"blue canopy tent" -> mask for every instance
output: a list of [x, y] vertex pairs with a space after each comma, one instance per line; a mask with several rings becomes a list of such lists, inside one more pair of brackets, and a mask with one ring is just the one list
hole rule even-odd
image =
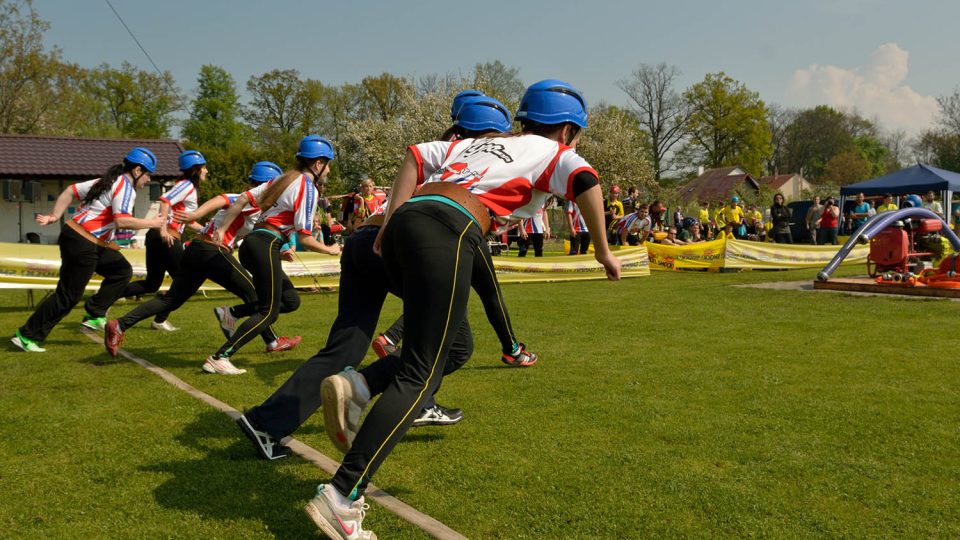
[[948, 224], [953, 193], [960, 192], [960, 173], [948, 171], [920, 163], [883, 176], [842, 187], [841, 192], [841, 208], [843, 208], [843, 200], [848, 196], [852, 196], [862, 192], [866, 195], [879, 195], [890, 193], [896, 196], [914, 194], [922, 196], [930, 191], [939, 192]]

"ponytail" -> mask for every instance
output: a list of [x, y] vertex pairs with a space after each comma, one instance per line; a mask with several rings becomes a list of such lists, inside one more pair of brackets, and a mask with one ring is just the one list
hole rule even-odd
[[316, 162], [323, 158], [306, 159], [308, 158], [297, 157], [297, 165], [295, 169], [285, 172], [280, 176], [271, 181], [266, 188], [258, 201], [258, 205], [261, 209], [265, 209], [274, 205], [287, 188]]
[[96, 200], [104, 193], [108, 191], [118, 176], [133, 169], [137, 165], [129, 163], [125, 160], [123, 163], [117, 164], [109, 168], [92, 187], [81, 202], [85, 205], [90, 204]]

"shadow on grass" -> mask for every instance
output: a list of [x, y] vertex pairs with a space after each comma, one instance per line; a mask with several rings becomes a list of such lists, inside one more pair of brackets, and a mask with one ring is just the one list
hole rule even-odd
[[[159, 462], [143, 466], [141, 470], [161, 473], [170, 477], [154, 490], [155, 500], [165, 508], [200, 515], [204, 521], [213, 520], [232, 522], [243, 520], [257, 520], [277, 538], [300, 538], [316, 536], [316, 530], [302, 510], [304, 503], [316, 490], [317, 481], [298, 478], [283, 471], [289, 465], [257, 459], [249, 443], [223, 414], [211, 411], [202, 413], [177, 436], [176, 440], [204, 456], [198, 459]], [[228, 446], [224, 446], [224, 439], [231, 441]]]

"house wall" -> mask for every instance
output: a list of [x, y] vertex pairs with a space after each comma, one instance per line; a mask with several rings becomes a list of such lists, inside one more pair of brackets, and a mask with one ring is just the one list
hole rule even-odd
[[[34, 202], [15, 202], [0, 200], [0, 242], [25, 242], [26, 233], [35, 232], [40, 235], [42, 244], [55, 244], [60, 231], [60, 224], [52, 224], [42, 227], [34, 221], [35, 215], [50, 213], [59, 194], [75, 180], [42, 180], [41, 185], [41, 196]], [[148, 213], [155, 214], [158, 208], [158, 203], [150, 203], [149, 198], [149, 188], [145, 187], [138, 190], [135, 206], [135, 217], [145, 217]], [[64, 219], [70, 219], [78, 208], [79, 204], [75, 202], [69, 206], [64, 215]]]

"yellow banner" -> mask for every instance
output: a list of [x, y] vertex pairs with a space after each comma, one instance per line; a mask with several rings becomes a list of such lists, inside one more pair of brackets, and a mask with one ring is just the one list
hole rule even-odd
[[[779, 269], [822, 268], [834, 257], [841, 246], [818, 246], [798, 244], [779, 244], [738, 240], [726, 240], [724, 268], [741, 269]], [[869, 245], [856, 245], [844, 260], [842, 264], [865, 264], [869, 250]]]
[[681, 269], [718, 269], [723, 267], [724, 259], [725, 240], [713, 240], [715, 241], [704, 242], [682, 246], [674, 246], [652, 243], [648, 242], [644, 244], [649, 254], [649, 260], [651, 267], [655, 268], [676, 270]]
[[[59, 279], [60, 259], [59, 248], [54, 245], [0, 243], [0, 288], [43, 289], [54, 289]], [[536, 258], [494, 257], [494, 266], [501, 283], [522, 283], [605, 279], [604, 271], [591, 255], [579, 256], [557, 256]], [[323, 287], [335, 288], [339, 285], [340, 257], [307, 252], [297, 252], [293, 262], [283, 261], [283, 270], [297, 288]], [[623, 264], [623, 277], [647, 276], [650, 272], [645, 248], [633, 248], [615, 252]], [[133, 268], [134, 279], [140, 279], [146, 276], [145, 249], [126, 249], [121, 252]], [[95, 291], [101, 282], [99, 276], [95, 275], [86, 288]], [[208, 290], [218, 290], [218, 285], [208, 281], [202, 289]], [[169, 288], [170, 278], [166, 276], [162, 289]]]
[[[839, 250], [840, 246], [817, 246], [798, 244], [784, 244], [766, 243], [732, 239], [722, 239], [683, 246], [672, 246], [647, 242], [645, 246], [649, 254], [649, 260], [651, 268], [676, 270], [683, 269], [781, 269], [818, 268], [825, 266]], [[842, 264], [864, 264], [869, 251], [869, 245], [857, 245], [844, 260]]]

